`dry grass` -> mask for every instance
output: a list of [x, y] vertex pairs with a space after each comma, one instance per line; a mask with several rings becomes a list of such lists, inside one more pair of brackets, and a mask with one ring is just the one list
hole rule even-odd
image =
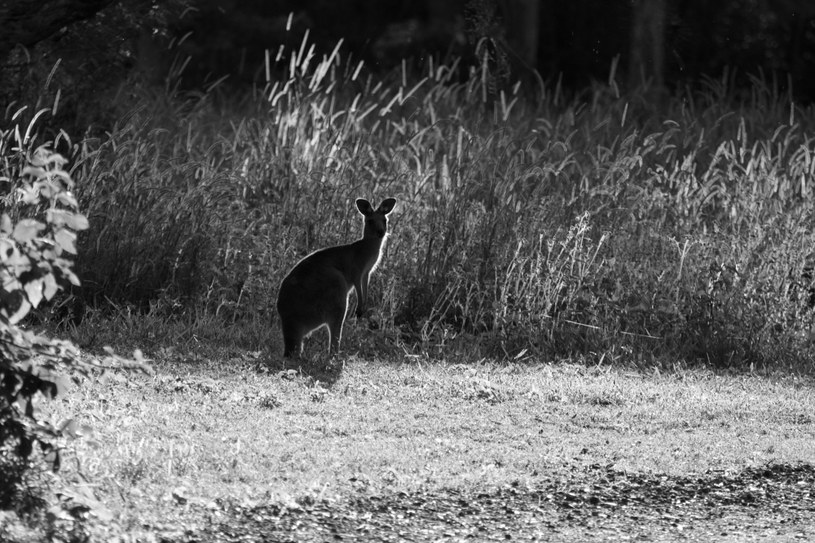
[[[108, 313], [146, 313], [158, 320], [213, 318], [229, 324], [276, 318], [269, 302], [287, 271], [303, 256], [320, 247], [347, 242], [360, 235], [354, 198], [398, 197], [387, 252], [370, 291], [382, 328], [440, 359], [451, 354], [440, 346], [448, 337], [466, 333], [475, 358], [512, 357], [525, 350], [546, 359], [628, 348], [652, 358], [681, 359], [720, 368], [813, 369], [812, 234], [815, 108], [795, 103], [771, 81], [752, 77], [750, 89], [734, 89], [726, 78], [675, 91], [658, 109], [640, 88], [621, 95], [612, 68], [608, 82], [569, 96], [550, 83], [493, 88], [483, 65], [462, 81], [463, 60], [404, 66], [390, 74], [374, 74], [344, 56], [341, 45], [324, 56], [305, 44], [269, 60], [262, 87], [239, 97], [214, 88], [188, 93], [142, 89], [104, 138], [76, 141], [61, 133], [54, 145], [71, 150], [70, 167], [91, 229], [79, 239], [78, 273], [83, 282], [78, 312], [56, 318], [79, 320], [85, 306]], [[51, 120], [49, 112], [19, 108], [0, 131], [0, 154], [12, 164], [38, 145]], [[32, 137], [16, 142], [18, 132]]]

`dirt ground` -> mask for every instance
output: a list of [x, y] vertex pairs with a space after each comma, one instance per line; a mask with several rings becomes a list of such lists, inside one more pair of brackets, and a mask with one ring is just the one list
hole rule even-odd
[[307, 502], [284, 507], [249, 507], [227, 504], [219, 511], [210, 513], [208, 526], [195, 533], [163, 533], [162, 542], [207, 542], [400, 541], [728, 541], [809, 541], [815, 538], [815, 467], [808, 465], [771, 465], [735, 473], [712, 472], [693, 478], [625, 473], [601, 465], [532, 487], [514, 485], [485, 492], [471, 493], [451, 489], [426, 493], [361, 496], [343, 503]]

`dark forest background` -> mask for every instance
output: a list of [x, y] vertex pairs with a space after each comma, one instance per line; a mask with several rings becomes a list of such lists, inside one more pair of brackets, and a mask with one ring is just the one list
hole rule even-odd
[[[745, 84], [752, 73], [779, 79], [778, 89], [791, 89], [797, 101], [810, 103], [815, 93], [815, 4], [806, 0], [596, 0], [454, 0], [442, 2], [431, 0], [169, 0], [165, 1], [69, 0], [5, 0], [0, 6], [0, 94], [0, 104], [26, 101], [26, 97], [41, 91], [46, 79], [57, 78], [51, 87], [62, 87], [63, 116], [74, 115], [71, 125], [103, 120], [120, 83], [136, 76], [142, 81], [161, 83], [183, 58], [183, 84], [192, 89], [228, 74], [227, 84], [239, 87], [260, 81], [266, 51], [273, 53], [283, 44], [295, 47], [309, 30], [308, 41], [328, 52], [342, 38], [345, 52], [366, 62], [366, 69], [386, 71], [406, 58], [420, 63], [430, 55], [442, 60], [457, 56], [474, 58], [479, 45], [493, 48], [510, 73], [508, 80], [532, 78], [535, 70], [545, 81], [561, 81], [565, 89], [579, 91], [595, 80], [606, 81], [612, 71], [619, 83], [633, 86], [645, 81], [669, 89], [726, 73], [735, 85]], [[51, 73], [58, 58], [62, 67]]]

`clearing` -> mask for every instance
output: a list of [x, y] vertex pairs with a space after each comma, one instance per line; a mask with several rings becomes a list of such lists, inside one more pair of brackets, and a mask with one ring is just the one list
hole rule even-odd
[[369, 361], [350, 356], [341, 366], [323, 365], [303, 371], [272, 369], [256, 353], [206, 358], [163, 350], [154, 375], [106, 376], [84, 383], [57, 401], [43, 406], [57, 421], [72, 416], [95, 429], [91, 439], [78, 440], [64, 456], [61, 477], [105, 505], [94, 504], [92, 538], [150, 541], [316, 541], [335, 540], [414, 541], [515, 539], [557, 541], [604, 540], [746, 540], [815, 538], [815, 396], [810, 379], [723, 374], [692, 370], [645, 374], [614, 367], [540, 363], [455, 365], [409, 357], [397, 362]]

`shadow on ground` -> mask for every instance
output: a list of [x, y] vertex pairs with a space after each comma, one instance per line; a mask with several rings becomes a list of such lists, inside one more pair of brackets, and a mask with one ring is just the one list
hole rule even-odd
[[305, 498], [293, 505], [224, 505], [224, 510], [210, 516], [210, 524], [199, 533], [165, 537], [163, 541], [427, 541], [452, 540], [503, 541], [513, 539], [557, 541], [617, 541], [621, 539], [707, 541], [731, 538], [741, 541], [777, 539], [810, 540], [815, 533], [815, 468], [810, 465], [770, 465], [737, 473], [713, 472], [687, 477], [619, 472], [610, 466], [593, 466], [587, 470], [573, 470], [556, 479], [546, 480], [533, 487], [517, 485], [481, 491], [451, 489], [372, 496], [351, 497], [347, 501], [332, 503]]
[[340, 378], [344, 365], [342, 358], [322, 356], [315, 356], [310, 358], [303, 357], [291, 359], [279, 357], [276, 357], [265, 365], [264, 370], [277, 372], [281, 371], [286, 372], [294, 372], [300, 375], [307, 377], [327, 388], [331, 388]]

